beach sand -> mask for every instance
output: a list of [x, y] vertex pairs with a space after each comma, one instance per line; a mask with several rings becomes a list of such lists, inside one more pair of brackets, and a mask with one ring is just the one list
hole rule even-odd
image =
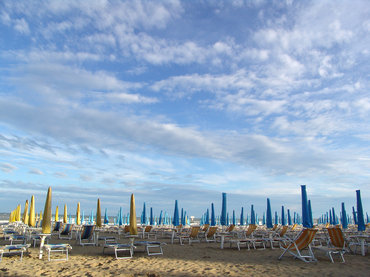
[[285, 276], [370, 276], [370, 256], [350, 255], [345, 255], [346, 263], [342, 264], [337, 260], [333, 265], [324, 254], [317, 252], [318, 262], [307, 264], [288, 255], [279, 262], [278, 258], [281, 253], [281, 249], [251, 250], [243, 249], [239, 250], [231, 248], [220, 249], [220, 243], [194, 243], [190, 245], [169, 244], [164, 247], [164, 256], [148, 256], [138, 248], [132, 259], [116, 260], [112, 250], [103, 255], [103, 247], [86, 246], [82, 247], [76, 245], [75, 240], [69, 241], [73, 248], [67, 261], [55, 261], [49, 262], [45, 256], [42, 261], [38, 259], [38, 248], [30, 248], [29, 255], [25, 255], [21, 263], [18, 256], [5, 256], [0, 264], [0, 276]]

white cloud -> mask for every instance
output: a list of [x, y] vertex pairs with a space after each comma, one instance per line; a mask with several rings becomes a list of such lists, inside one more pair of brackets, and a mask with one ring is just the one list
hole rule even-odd
[[1, 169], [2, 171], [6, 173], [10, 173], [13, 172], [13, 171], [18, 169], [17, 167], [11, 164], [7, 163], [2, 163], [1, 165], [0, 163]]
[[44, 174], [41, 170], [37, 169], [32, 169], [28, 172], [31, 174], [40, 175], [44, 175]]

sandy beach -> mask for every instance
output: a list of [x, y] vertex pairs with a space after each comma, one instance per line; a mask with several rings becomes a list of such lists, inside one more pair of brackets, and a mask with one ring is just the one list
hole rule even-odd
[[73, 248], [67, 261], [55, 261], [49, 262], [45, 256], [42, 260], [38, 259], [39, 248], [30, 248], [29, 255], [25, 255], [22, 262], [19, 259], [19, 255], [13, 256], [5, 256], [0, 264], [0, 276], [369, 276], [370, 268], [370, 260], [369, 255], [365, 256], [345, 254], [346, 263], [342, 264], [337, 260], [333, 265], [323, 253], [315, 252], [318, 262], [306, 264], [289, 256], [284, 257], [280, 262], [277, 257], [281, 254], [281, 249], [253, 250], [230, 248], [226, 244], [224, 249], [220, 249], [220, 243], [195, 243], [188, 245], [171, 244], [169, 240], [162, 240], [168, 243], [164, 248], [163, 256], [149, 256], [140, 249], [136, 249], [133, 259], [121, 260], [115, 260], [113, 251], [103, 254], [103, 247], [87, 246], [78, 246], [73, 239], [70, 243]]

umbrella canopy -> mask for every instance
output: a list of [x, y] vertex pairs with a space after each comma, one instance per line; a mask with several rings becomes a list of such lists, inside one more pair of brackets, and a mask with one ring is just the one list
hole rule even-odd
[[364, 215], [363, 210], [361, 197], [360, 190], [356, 190], [357, 207], [357, 211], [358, 231], [365, 231], [366, 228], [364, 219]]
[[227, 204], [226, 193], [222, 193], [222, 206], [220, 222], [222, 226], [228, 225], [227, 224], [226, 220], [227, 210]]
[[96, 219], [96, 223], [97, 227], [102, 227], [101, 209], [100, 203], [100, 199], [98, 197], [97, 204]]
[[254, 207], [255, 206], [251, 205], [251, 215], [250, 224], [251, 224], [255, 225], [256, 223], [256, 219], [255, 214]]
[[28, 225], [31, 227], [35, 227], [36, 222], [35, 213], [35, 202], [34, 197], [32, 194], [30, 206], [29, 219]]
[[63, 222], [63, 223], [67, 223], [68, 219], [67, 209], [67, 205], [65, 203], [64, 207]]
[[302, 205], [302, 219], [303, 227], [310, 228], [312, 227], [310, 223], [308, 207], [308, 203], [307, 196], [306, 187], [305, 185], [301, 185], [301, 189]]
[[42, 233], [45, 234], [50, 234], [51, 232], [51, 226], [52, 208], [51, 204], [52, 198], [52, 194], [51, 187], [49, 187], [45, 203], [43, 216], [42, 225]]
[[76, 218], [76, 223], [77, 225], [81, 225], [81, 221], [80, 210], [80, 203], [79, 201], [77, 205]]
[[240, 225], [244, 225], [244, 209], [242, 206], [241, 210], [240, 221]]
[[267, 203], [266, 220], [266, 224], [267, 228], [273, 228], [272, 220], [272, 216], [271, 207], [270, 200], [271, 199], [267, 198]]
[[58, 206], [56, 206], [55, 218], [55, 222], [58, 222], [59, 220], [59, 213]]
[[213, 226], [217, 225], [216, 224], [216, 221], [214, 208], [214, 204], [212, 202], [211, 204], [211, 221], [210, 225]]
[[22, 218], [23, 223], [27, 225], [28, 225], [29, 218], [28, 213], [28, 209], [29, 203], [28, 205], [28, 200], [26, 200], [25, 205], [24, 212]]
[[137, 227], [136, 216], [135, 201], [134, 194], [131, 194], [130, 209], [130, 235], [136, 235], [138, 234]]
[[281, 215], [281, 225], [284, 225], [282, 226], [286, 225], [285, 215], [284, 206], [282, 206]]
[[179, 226], [180, 222], [179, 224], [179, 217], [178, 202], [176, 199], [175, 201], [174, 216], [172, 222], [174, 226]]
[[236, 225], [236, 219], [235, 210], [233, 210], [232, 223], [234, 225]]
[[342, 217], [341, 216], [342, 227], [343, 229], [347, 229], [348, 225], [347, 216], [345, 208], [345, 206], [344, 202], [341, 203], [342, 209], [341, 215]]

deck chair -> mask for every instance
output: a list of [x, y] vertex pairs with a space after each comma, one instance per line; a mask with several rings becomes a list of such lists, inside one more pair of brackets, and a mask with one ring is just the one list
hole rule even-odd
[[11, 245], [16, 244], [20, 244], [25, 245], [27, 241], [27, 236], [23, 235], [15, 234], [11, 234], [9, 238], [10, 242]]
[[343, 263], [345, 263], [344, 259], [343, 254], [347, 252], [345, 239], [342, 230], [338, 227], [332, 227], [327, 229], [329, 236], [329, 241], [327, 246], [321, 246], [313, 247], [314, 250], [318, 250], [326, 252], [326, 253], [329, 257], [332, 263], [334, 263], [333, 259], [332, 254], [339, 254], [341, 258]]
[[214, 226], [210, 227], [209, 226], [208, 230], [207, 230], [205, 235], [205, 239], [207, 243], [210, 242], [216, 242], [216, 233], [218, 229], [218, 227]]
[[[115, 243], [112, 243], [104, 245], [103, 250], [103, 254], [105, 253], [105, 249], [113, 249], [115, 254], [115, 258], [118, 259], [129, 259], [133, 257], [134, 252], [134, 248], [137, 248], [132, 244], [125, 244]], [[119, 252], [128, 252], [129, 254], [129, 256], [118, 256]]]
[[[308, 262], [317, 261], [313, 253], [310, 245], [314, 238], [318, 230], [316, 229], [311, 228], [308, 228], [304, 229], [298, 234], [294, 240], [288, 239], [286, 242], [291, 241], [285, 245], [280, 245], [280, 248], [283, 249], [283, 252], [278, 259], [281, 260], [283, 256], [287, 253], [289, 253], [295, 257], [305, 262]], [[308, 250], [308, 254], [303, 256], [302, 252], [306, 249]]]
[[59, 231], [58, 238], [61, 239], [66, 239], [71, 240], [72, 238], [72, 234], [73, 224], [64, 224], [62, 228], [59, 229]]
[[19, 244], [15, 245], [9, 245], [1, 246], [0, 249], [0, 260], [1, 262], [4, 253], [8, 253], [9, 254], [11, 253], [16, 254], [20, 254], [20, 261], [22, 261], [23, 255], [24, 252], [28, 252], [28, 248], [32, 245], [28, 244]]
[[189, 242], [189, 246], [192, 242], [200, 242], [198, 235], [200, 228], [199, 226], [193, 226], [187, 234], [179, 234], [178, 238], [180, 242], [181, 245], [185, 245], [182, 243], [186, 240], [190, 241]]
[[248, 227], [243, 236], [243, 238], [235, 239], [229, 241], [230, 245], [231, 248], [233, 243], [235, 243], [236, 244], [239, 251], [241, 246], [244, 245], [250, 250], [250, 246], [251, 244], [255, 250], [256, 248], [256, 244], [258, 244], [262, 245], [265, 250], [265, 240], [261, 238], [254, 238], [253, 235], [254, 231], [257, 229], [257, 225], [253, 224], [249, 224]]
[[[43, 246], [43, 250], [44, 248], [48, 254], [48, 261], [68, 261], [68, 251], [72, 249], [71, 245], [67, 244], [46, 244]], [[51, 259], [51, 254], [53, 253], [61, 253], [62, 255], [65, 254], [65, 258], [57, 258]]]
[[54, 232], [55, 232], [59, 233], [59, 229], [60, 230], [62, 226], [62, 222], [61, 221], [55, 222], [54, 228], [53, 231]]
[[94, 232], [95, 225], [84, 225], [82, 230], [79, 234], [78, 238], [79, 242], [79, 245], [85, 246], [86, 245], [96, 245], [95, 237]]
[[166, 245], [166, 243], [155, 241], [135, 241], [134, 244], [135, 247], [142, 246], [144, 246], [148, 256], [155, 255], [163, 255], [163, 251], [162, 246], [165, 245]]
[[287, 239], [284, 237], [288, 230], [289, 227], [290, 226], [286, 225], [282, 227], [280, 231], [270, 238], [267, 238], [266, 241], [270, 243], [271, 249], [274, 249], [274, 243], [279, 245], [278, 246], [280, 247], [281, 243], [285, 241]]
[[149, 225], [147, 227], [146, 225], [143, 231], [142, 236], [144, 239], [147, 235], [148, 240], [150, 237], [151, 234], [156, 240], [156, 233], [152, 232], [153, 230], [153, 226]]

